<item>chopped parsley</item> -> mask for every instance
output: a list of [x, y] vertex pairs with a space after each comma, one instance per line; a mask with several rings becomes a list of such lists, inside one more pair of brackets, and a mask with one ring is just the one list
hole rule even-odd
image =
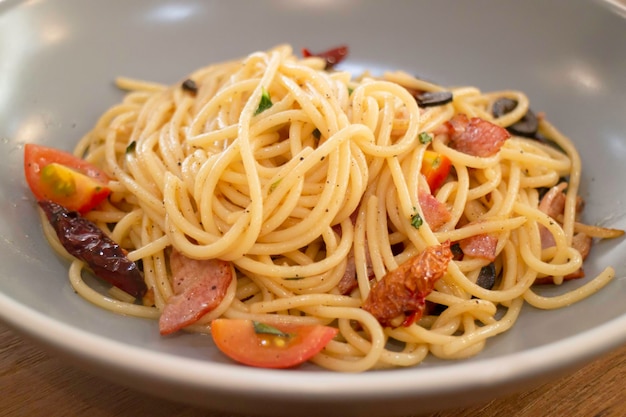
[[280, 183], [282, 180], [281, 178], [270, 185], [269, 193], [272, 193]]
[[127, 154], [132, 153], [135, 151], [136, 147], [136, 141], [132, 141], [126, 148], [125, 153]]
[[423, 220], [419, 213], [417, 213], [411, 217], [411, 224], [415, 229], [419, 229], [422, 225], [423, 224]]
[[432, 137], [429, 133], [425, 132], [421, 132], [418, 137], [421, 144], [426, 144], [432, 141], [433, 138]]
[[259, 105], [254, 114], [255, 115], [257, 115], [266, 110], [272, 107], [273, 104], [271, 100], [271, 97], [268, 91], [263, 87], [262, 90], [262, 94], [261, 99]]
[[253, 321], [254, 330], [256, 334], [266, 334], [284, 337], [289, 337], [290, 335], [270, 325], [256, 321]]

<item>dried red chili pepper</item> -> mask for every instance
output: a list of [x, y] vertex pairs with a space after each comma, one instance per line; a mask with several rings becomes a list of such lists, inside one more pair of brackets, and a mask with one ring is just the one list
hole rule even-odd
[[145, 283], [136, 263], [127, 258], [125, 250], [110, 238], [95, 224], [74, 211], [70, 211], [58, 204], [48, 200], [41, 200], [39, 204], [53, 227], [62, 245], [70, 254], [83, 261], [93, 270], [94, 274], [135, 297], [142, 297], [146, 292], [147, 288]]
[[304, 58], [313, 56], [318, 57], [325, 59], [326, 63], [325, 69], [331, 69], [340, 62], [347, 56], [348, 50], [348, 46], [341, 46], [319, 53], [313, 53], [306, 48], [302, 48], [302, 54]]

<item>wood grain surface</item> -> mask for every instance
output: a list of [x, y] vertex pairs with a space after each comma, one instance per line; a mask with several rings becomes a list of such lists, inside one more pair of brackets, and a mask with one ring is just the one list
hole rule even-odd
[[[157, 398], [125, 388], [73, 367], [55, 357], [49, 355], [0, 323], [0, 417], [36, 417], [77, 416], [102, 417], [120, 416], [179, 417], [227, 417], [226, 414], [196, 408]], [[584, 417], [626, 417], [626, 346], [604, 356], [571, 375], [531, 390], [465, 409], [457, 409], [433, 414], [429, 417], [482, 417], [511, 416], [520, 417], [553, 416]]]

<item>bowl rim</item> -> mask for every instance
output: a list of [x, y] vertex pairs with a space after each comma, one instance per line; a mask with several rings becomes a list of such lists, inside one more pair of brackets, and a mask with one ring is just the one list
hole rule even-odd
[[[493, 385], [540, 376], [589, 360], [626, 343], [626, 314], [590, 330], [550, 343], [522, 351], [496, 357], [467, 362], [453, 362], [438, 366], [417, 366], [405, 369], [375, 370], [362, 373], [339, 373], [330, 371], [278, 370], [252, 368], [234, 363], [226, 364], [183, 357], [130, 345], [85, 331], [47, 316], [0, 293], [0, 318], [17, 331], [33, 338], [47, 347], [66, 352], [72, 357], [124, 372], [164, 381], [173, 385], [220, 391], [236, 390], [240, 393], [297, 398], [301, 397], [325, 399], [337, 398], [348, 399], [416, 396], [463, 391], [471, 384], [477, 386]], [[304, 391], [293, 380], [304, 377], [309, 383]]]

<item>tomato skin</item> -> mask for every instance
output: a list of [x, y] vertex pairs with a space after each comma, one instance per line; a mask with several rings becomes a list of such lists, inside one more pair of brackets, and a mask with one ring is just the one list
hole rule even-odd
[[447, 177], [451, 169], [451, 160], [446, 156], [433, 151], [427, 150], [424, 153], [422, 165], [421, 169], [421, 173], [425, 176], [430, 188], [431, 192], [433, 192], [441, 186]]
[[266, 368], [289, 368], [303, 363], [321, 351], [326, 345], [338, 332], [336, 328], [320, 325], [271, 325], [277, 329], [291, 336], [287, 338], [268, 334], [256, 334], [252, 320], [243, 319], [225, 319], [221, 318], [211, 321], [211, 331], [214, 342], [221, 352], [238, 362], [250, 366]]
[[[109, 180], [108, 176], [95, 166], [67, 152], [35, 144], [26, 144], [24, 152], [24, 168], [26, 180], [34, 196], [39, 200], [51, 200], [73, 211], [77, 211], [83, 214], [94, 208], [108, 197], [111, 191], [107, 184]], [[55, 173], [60, 173], [66, 178], [70, 177], [75, 185], [75, 192], [71, 194], [59, 194], [50, 183], [51, 179], [47, 181], [43, 171], [47, 167], [51, 167], [54, 163], [62, 166], [48, 171]], [[67, 170], [62, 167], [71, 169]]]
[[325, 69], [332, 69], [336, 65], [345, 59], [348, 53], [348, 47], [344, 45], [337, 47], [333, 48], [320, 53], [313, 53], [307, 48], [302, 48], [302, 54], [304, 58], [313, 56], [321, 58], [326, 61], [326, 65]]

